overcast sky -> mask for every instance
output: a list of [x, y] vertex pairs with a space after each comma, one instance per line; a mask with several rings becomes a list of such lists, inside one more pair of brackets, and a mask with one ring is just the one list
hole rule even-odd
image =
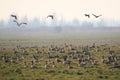
[[57, 18], [60, 19], [63, 17], [64, 19], [71, 20], [75, 18], [79, 19], [80, 20], [84, 20], [84, 14], [87, 13], [91, 14], [93, 13], [97, 15], [102, 14], [101, 19], [108, 19], [119, 20], [120, 18], [120, 0], [0, 0], [0, 21], [1, 19], [6, 20], [8, 20], [10, 16], [10, 14], [17, 14], [19, 18], [21, 18], [25, 16], [27, 16], [30, 20], [34, 18], [35, 17], [37, 17], [41, 19], [45, 18], [48, 14], [52, 14], [56, 15]]

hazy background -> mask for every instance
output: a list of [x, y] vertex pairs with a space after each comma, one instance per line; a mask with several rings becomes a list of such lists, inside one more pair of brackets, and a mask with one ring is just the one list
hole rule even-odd
[[[101, 32], [99, 33], [106, 32], [119, 32], [120, 30], [120, 7], [119, 2], [120, 4], [120, 0], [0, 0], [0, 37], [7, 35], [13, 36], [14, 35], [18, 36], [19, 35], [25, 35], [29, 36], [34, 35], [32, 36], [50, 34], [50, 33], [54, 34], [61, 33], [69, 34], [78, 33], [82, 33], [88, 34], [92, 32]], [[14, 14], [18, 16], [18, 21], [22, 22], [23, 21], [28, 23], [28, 25], [23, 25], [20, 27], [19, 27], [13, 22], [13, 18], [11, 18], [10, 14]], [[55, 16], [55, 18], [56, 19], [52, 20], [49, 18], [45, 18], [50, 14], [51, 14]], [[90, 14], [92, 14], [93, 13], [99, 15], [101, 14], [102, 16], [98, 18], [96, 18]], [[91, 15], [91, 18], [88, 18], [84, 16], [85, 13]]]

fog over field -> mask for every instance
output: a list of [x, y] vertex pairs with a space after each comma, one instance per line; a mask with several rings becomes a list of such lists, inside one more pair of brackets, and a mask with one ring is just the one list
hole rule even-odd
[[[90, 43], [97, 42], [101, 43], [102, 40], [107, 43], [115, 42], [119, 42], [120, 35], [120, 18], [119, 14], [120, 12], [118, 8], [119, 8], [119, 0], [114, 1], [114, 0], [105, 1], [103, 0], [97, 0], [99, 1], [93, 0], [89, 1], [85, 0], [70, 0], [72, 1], [66, 0], [67, 1], [61, 0], [56, 0], [58, 1], [52, 0], [39, 0], [33, 1], [35, 0], [28, 1], [30, 0], [23, 1], [25, 0], [20, 1], [14, 0], [10, 1], [6, 0], [1, 0], [0, 3], [1, 14], [0, 17], [0, 37], [2, 47], [3, 45], [12, 45], [12, 41], [15, 46], [15, 43], [14, 41], [18, 41], [17, 45], [21, 44], [20, 42], [25, 45], [26, 44], [27, 46], [27, 43], [23, 43], [26, 39], [28, 41], [25, 41], [33, 45], [43, 44], [61, 43], [59, 44], [70, 43], [76, 44], [82, 42], [83, 43], [87, 42], [85, 45], [89, 43], [90, 40], [92, 42]], [[28, 24], [19, 26], [14, 22], [14, 18], [10, 16], [12, 15], [16, 15], [18, 19], [16, 20], [19, 22], [25, 22]], [[49, 15], [53, 15], [55, 19], [48, 18], [46, 17]], [[97, 15], [101, 15], [100, 17], [96, 18], [93, 14]], [[91, 18], [86, 17], [85, 14], [89, 14]], [[4, 44], [4, 41], [6, 41], [5, 44]], [[36, 43], [31, 43], [34, 42]]]
[[18, 45], [30, 47], [37, 46], [45, 46], [53, 44], [58, 45], [62, 45], [66, 43], [68, 44], [72, 44], [81, 46], [92, 45], [94, 43], [96, 43], [96, 45], [102, 45], [106, 44], [113, 45], [120, 45], [120, 27], [105, 27], [97, 28], [85, 29], [78, 27], [72, 27], [69, 26], [60, 28], [60, 31], [57, 31], [57, 27], [41, 27], [37, 29], [33, 29], [21, 28], [17, 27], [14, 29], [9, 29], [11, 28], [5, 29], [0, 29], [0, 47], [14, 47]]

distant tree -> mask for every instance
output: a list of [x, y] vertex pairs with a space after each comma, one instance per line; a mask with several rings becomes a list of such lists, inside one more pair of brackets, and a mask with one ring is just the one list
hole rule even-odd
[[40, 27], [40, 20], [38, 18], [34, 18], [31, 22], [31, 27]]
[[81, 26], [82, 29], [87, 29], [85, 30], [89, 29], [89, 30], [93, 28], [93, 24], [90, 22], [84, 21]]
[[26, 17], [25, 15], [22, 19], [22, 21], [27, 23], [28, 21], [27, 15]]
[[7, 28], [11, 28], [11, 29], [16, 27], [17, 26], [16, 23], [14, 23], [12, 18], [9, 18], [8, 23], [7, 21], [6, 26]]
[[60, 26], [56, 26], [55, 28], [55, 32], [60, 33], [62, 31], [62, 27]]
[[79, 25], [79, 20], [75, 18], [74, 20], [73, 18], [72, 25], [75, 26], [79, 26], [80, 24]]
[[107, 26], [106, 23], [106, 21], [102, 19], [99, 21], [98, 21], [96, 26], [99, 27], [103, 27]]
[[5, 22], [2, 20], [0, 20], [0, 28], [1, 28], [5, 26]]

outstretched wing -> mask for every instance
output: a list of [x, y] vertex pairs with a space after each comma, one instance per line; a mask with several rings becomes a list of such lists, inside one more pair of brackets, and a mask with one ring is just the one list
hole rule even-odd
[[11, 17], [14, 17], [17, 21], [17, 16], [15, 15], [11, 15]]
[[54, 19], [54, 16], [52, 15], [48, 15], [47, 18], [50, 17], [53, 19]]
[[91, 14], [96, 17], [98, 17], [94, 14]]
[[99, 17], [101, 16], [103, 15], [99, 15]]
[[12, 21], [18, 24], [19, 23], [15, 20]]
[[97, 18], [103, 15], [99, 15], [91, 14], [96, 18]]
[[13, 22], [14, 22], [18, 25], [16, 26], [20, 26], [19, 27], [23, 24], [18, 22], [19, 21], [13, 20]]
[[26, 24], [26, 25], [28, 24], [24, 22], [21, 24]]

